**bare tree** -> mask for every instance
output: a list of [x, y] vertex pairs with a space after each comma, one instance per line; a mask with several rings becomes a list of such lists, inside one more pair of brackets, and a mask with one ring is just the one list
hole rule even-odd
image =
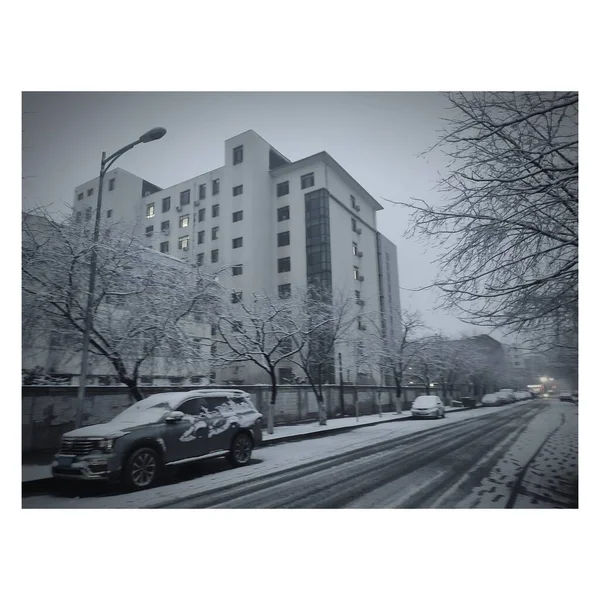
[[[210, 311], [217, 297], [214, 278], [178, 260], [147, 249], [133, 234], [123, 235], [123, 229], [116, 230], [104, 226], [98, 245], [98, 263], [96, 290], [92, 305], [93, 323], [90, 338], [90, 353], [113, 368], [119, 381], [127, 385], [132, 398], [137, 401], [143, 397], [138, 386], [141, 366], [156, 356], [171, 357], [180, 354], [185, 345], [181, 340], [202, 330], [206, 313]], [[46, 321], [49, 330], [70, 334], [72, 347], [80, 348], [85, 322], [90, 253], [92, 245], [90, 232], [76, 221], [68, 220], [59, 224], [43, 214], [25, 215], [23, 222], [23, 257], [22, 262], [23, 292], [28, 299], [28, 309]]]
[[324, 294], [316, 289], [310, 288], [303, 291], [298, 289], [294, 290], [294, 301], [297, 309], [299, 329], [293, 339], [298, 352], [287, 359], [303, 372], [316, 397], [319, 409], [319, 425], [327, 425], [327, 414], [323, 393], [323, 384], [335, 382], [335, 350], [347, 339], [349, 330], [355, 321], [354, 299], [341, 293], [333, 296], [328, 293]]
[[398, 203], [413, 209], [410, 232], [435, 241], [442, 249], [438, 260], [440, 274], [434, 285], [442, 292], [445, 306], [457, 310], [463, 321], [476, 325], [501, 327], [510, 332], [519, 332], [526, 338], [572, 348], [577, 346], [578, 280], [578, 94], [573, 92], [493, 93], [449, 93], [452, 115], [445, 119], [445, 127], [436, 146], [450, 158], [446, 173], [438, 183], [445, 201], [438, 206], [421, 199]]
[[281, 362], [289, 359], [302, 350], [303, 344], [295, 345], [293, 340], [300, 335], [301, 329], [295, 304], [263, 294], [253, 294], [249, 300], [245, 300], [240, 292], [232, 291], [230, 303], [223, 303], [216, 318], [219, 336], [214, 342], [214, 354], [213, 359], [216, 365], [223, 367], [243, 363], [250, 363], [262, 369], [269, 377], [271, 388], [271, 396], [268, 415], [268, 433], [272, 434], [274, 429], [274, 411], [277, 395], [277, 379], [276, 368]]

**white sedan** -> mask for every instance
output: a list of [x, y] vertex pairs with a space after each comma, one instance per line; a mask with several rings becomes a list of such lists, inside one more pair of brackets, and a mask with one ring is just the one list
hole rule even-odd
[[423, 395], [416, 398], [412, 405], [411, 409], [412, 417], [415, 418], [441, 418], [445, 417], [445, 408], [443, 403], [438, 396], [427, 396]]

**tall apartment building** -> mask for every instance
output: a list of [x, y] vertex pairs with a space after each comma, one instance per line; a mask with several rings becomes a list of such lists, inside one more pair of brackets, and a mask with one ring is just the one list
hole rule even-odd
[[[250, 130], [225, 141], [225, 165], [163, 190], [117, 167], [105, 177], [103, 200], [103, 219], [133, 223], [147, 236], [147, 245], [155, 250], [216, 270], [228, 267], [233, 288], [244, 295], [254, 292], [285, 295], [291, 289], [317, 283], [356, 297], [368, 314], [384, 312], [382, 327], [389, 336], [399, 331], [398, 313], [400, 306], [396, 246], [377, 231], [375, 214], [383, 208], [360, 184], [327, 153], [323, 152], [292, 162], [253, 131]], [[95, 208], [98, 179], [75, 187], [74, 208], [78, 219], [91, 219]], [[246, 383], [262, 380], [258, 372], [241, 378]]]

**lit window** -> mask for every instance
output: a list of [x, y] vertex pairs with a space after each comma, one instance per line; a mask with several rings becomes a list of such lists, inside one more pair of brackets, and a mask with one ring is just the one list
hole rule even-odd
[[238, 146], [233, 149], [233, 163], [234, 165], [239, 164], [243, 162], [243, 146]]
[[359, 271], [358, 267], [354, 266], [354, 279], [357, 280], [358, 280], [359, 276]]
[[281, 197], [289, 194], [289, 181], [284, 181], [286, 182], [278, 183], [277, 186], [277, 197]]
[[148, 218], [154, 217], [155, 213], [155, 208], [154, 203], [150, 203], [152, 204], [147, 205], [146, 216]]
[[237, 196], [243, 194], [243, 185], [240, 185], [233, 187], [233, 196]]
[[234, 238], [232, 241], [232, 247], [235, 248], [241, 248], [243, 245], [243, 238], [241, 237], [237, 238]]
[[179, 218], [179, 224], [180, 228], [188, 227], [189, 225], [189, 215], [184, 215]]
[[314, 186], [314, 173], [309, 173], [302, 176], [301, 177], [301, 189], [303, 189]]
[[180, 205], [182, 206], [189, 205], [190, 201], [190, 190], [185, 190], [180, 193]]
[[181, 250], [187, 250], [189, 245], [189, 236], [183, 236], [179, 238], [178, 243], [178, 248]]
[[358, 248], [357, 244], [353, 242], [352, 245], [352, 249], [353, 255], [357, 256], [358, 254]]
[[237, 222], [243, 220], [243, 211], [235, 211], [232, 216], [233, 222]]

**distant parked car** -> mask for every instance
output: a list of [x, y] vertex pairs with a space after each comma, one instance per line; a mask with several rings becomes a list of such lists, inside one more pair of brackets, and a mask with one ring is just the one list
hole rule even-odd
[[523, 391], [519, 391], [515, 392], [514, 396], [517, 401], [529, 399], [531, 399], [532, 395], [529, 391], [527, 391], [521, 390]]
[[559, 396], [561, 402], [569, 402], [576, 403], [577, 401], [572, 392], [568, 391], [561, 391]]
[[497, 394], [493, 393], [489, 393], [491, 394], [487, 394], [482, 397], [481, 402], [483, 406], [497, 406], [501, 404], [501, 402]]
[[412, 405], [411, 409], [412, 417], [415, 418], [441, 418], [445, 417], [445, 408], [443, 403], [438, 396], [427, 396], [423, 395], [416, 398]]
[[504, 403], [512, 403], [516, 401], [515, 394], [514, 390], [513, 389], [505, 388], [506, 389], [501, 389], [498, 393], [501, 400], [504, 400]]
[[120, 480], [130, 489], [146, 489], [156, 482], [163, 467], [224, 455], [234, 467], [246, 465], [250, 462], [253, 447], [262, 440], [261, 424], [263, 416], [256, 410], [248, 393], [238, 390], [201, 389], [191, 391], [155, 394], [129, 407], [107, 423], [80, 428], [63, 435], [60, 448], [52, 465], [52, 472], [55, 477], [85, 480]]

